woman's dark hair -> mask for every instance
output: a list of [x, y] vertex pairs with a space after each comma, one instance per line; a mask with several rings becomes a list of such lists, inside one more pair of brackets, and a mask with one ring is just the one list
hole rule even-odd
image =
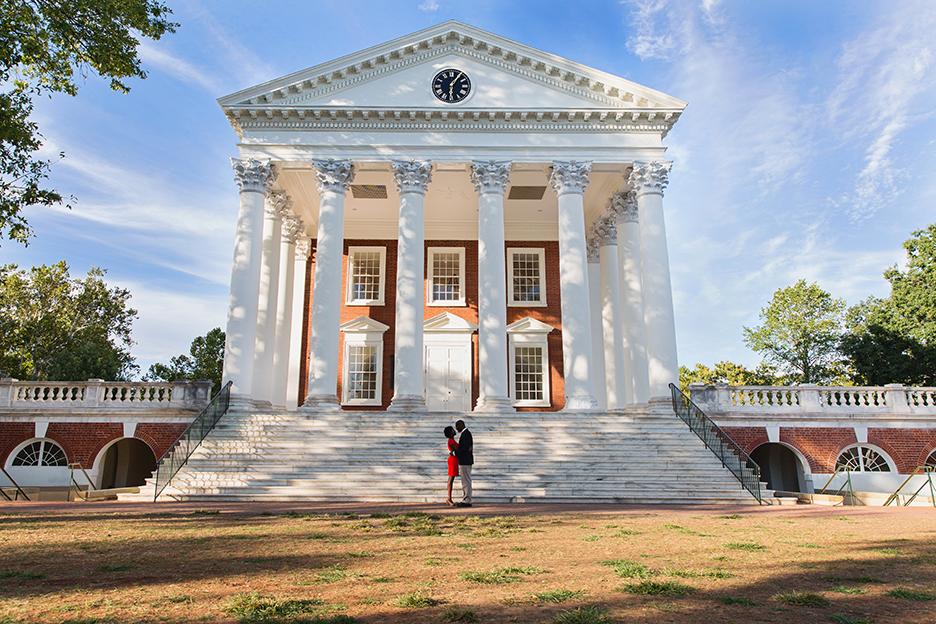
[[446, 438], [453, 438], [455, 434], [455, 429], [451, 426], [446, 426], [444, 430], [444, 434]]

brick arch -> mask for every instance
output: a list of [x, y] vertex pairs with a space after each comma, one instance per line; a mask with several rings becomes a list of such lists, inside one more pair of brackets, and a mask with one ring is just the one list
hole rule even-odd
[[54, 441], [62, 447], [70, 463], [78, 462], [84, 467], [88, 468], [92, 466], [94, 459], [105, 445], [114, 439], [123, 437], [123, 423], [63, 423], [51, 422], [48, 427], [45, 437]]
[[898, 474], [910, 474], [915, 466], [911, 467], [907, 461], [906, 454], [901, 452], [888, 442], [877, 436], [869, 432], [867, 443], [878, 447], [886, 453], [896, 466]]
[[835, 461], [843, 449], [858, 442], [852, 428], [816, 427], [790, 427], [780, 429], [780, 441], [798, 450], [809, 461], [810, 471], [816, 473], [832, 473], [835, 469]]
[[756, 448], [761, 445], [769, 442], [765, 427], [722, 427], [722, 429], [729, 437], [734, 442], [748, 455]]
[[5, 466], [12, 451], [24, 442], [35, 437], [35, 424], [31, 422], [6, 422], [0, 431], [0, 466]]
[[121, 435], [107, 442], [99, 449], [92, 459], [91, 467], [99, 470], [100, 464], [110, 447], [122, 440], [137, 440], [145, 444], [154, 454], [157, 462], [160, 456], [157, 455], [152, 442], [142, 438], [138, 435], [130, 436], [125, 436]]
[[916, 466], [923, 466], [931, 453], [936, 449], [936, 440], [933, 440], [925, 445], [921, 453], [918, 458]]
[[178, 439], [187, 428], [190, 423], [140, 423], [136, 426], [134, 437], [144, 442], [150, 446], [158, 460]]

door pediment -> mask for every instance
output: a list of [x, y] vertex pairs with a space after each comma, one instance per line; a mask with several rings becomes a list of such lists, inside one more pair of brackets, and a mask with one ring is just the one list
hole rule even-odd
[[449, 312], [445, 312], [429, 319], [424, 322], [423, 329], [424, 333], [470, 334], [478, 330], [478, 325], [470, 322]]

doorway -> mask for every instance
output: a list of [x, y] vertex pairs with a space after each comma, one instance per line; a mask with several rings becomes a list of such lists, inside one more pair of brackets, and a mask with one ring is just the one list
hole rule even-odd
[[751, 459], [761, 468], [761, 481], [766, 480], [768, 489], [789, 492], [806, 492], [804, 470], [798, 457], [791, 449], [780, 443], [766, 443], [757, 447], [751, 454]]
[[99, 472], [101, 476], [101, 489], [141, 486], [145, 484], [147, 478], [151, 477], [153, 472], [156, 468], [156, 458], [151, 448], [144, 442], [135, 438], [123, 438], [111, 445], [106, 451], [101, 463]]
[[426, 353], [425, 394], [428, 411], [455, 412], [470, 411], [471, 370], [470, 351], [465, 344], [436, 342], [426, 342]]

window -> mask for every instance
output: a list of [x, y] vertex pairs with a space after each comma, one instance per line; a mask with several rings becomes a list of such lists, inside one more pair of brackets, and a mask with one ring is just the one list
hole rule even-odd
[[857, 445], [846, 449], [839, 456], [836, 462], [836, 469], [848, 470], [854, 472], [891, 472], [892, 468], [887, 457], [883, 452], [869, 446], [861, 445]]
[[344, 359], [342, 393], [342, 405], [382, 405], [383, 349], [383, 334], [390, 327], [363, 316], [343, 324], [340, 328], [344, 335]]
[[465, 256], [463, 248], [428, 248], [428, 273], [427, 303], [431, 306], [466, 306], [464, 291]]
[[386, 255], [386, 247], [350, 247], [348, 255], [348, 272], [347, 305], [384, 305], [384, 286]]
[[41, 466], [58, 467], [63, 467], [67, 466], [67, 461], [65, 453], [63, 449], [52, 441], [46, 440], [40, 440], [31, 443], [22, 448], [13, 459], [12, 466], [37, 467]]
[[509, 391], [513, 406], [550, 406], [548, 352], [547, 335], [553, 328], [537, 320], [528, 317], [507, 326], [509, 345]]
[[509, 249], [507, 256], [508, 263], [507, 272], [509, 277], [508, 282], [508, 306], [536, 307], [546, 305], [544, 274], [544, 249]]

